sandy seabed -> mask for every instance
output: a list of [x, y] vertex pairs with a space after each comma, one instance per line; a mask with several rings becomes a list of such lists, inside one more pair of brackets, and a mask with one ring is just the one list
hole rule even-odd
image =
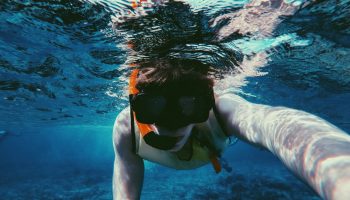
[[[287, 170], [281, 167], [271, 165], [269, 171], [249, 168], [232, 169], [230, 172], [224, 171], [218, 175], [211, 171], [211, 166], [204, 167], [197, 170], [185, 171], [180, 171], [172, 170], [157, 166], [154, 166], [146, 170], [144, 187], [141, 199], [146, 200], [175, 199], [212, 200], [280, 200], [319, 200], [320, 198], [309, 188], [303, 183], [297, 179]], [[0, 199], [5, 200], [33, 200], [70, 199], [74, 200], [97, 199], [105, 200], [112, 199], [111, 180], [112, 182], [111, 173], [98, 171], [90, 172], [69, 172], [45, 177], [23, 178], [15, 180], [10, 177], [2, 179], [0, 183]]]

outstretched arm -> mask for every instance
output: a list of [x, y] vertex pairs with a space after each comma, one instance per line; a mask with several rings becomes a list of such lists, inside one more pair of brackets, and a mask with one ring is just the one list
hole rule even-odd
[[316, 116], [305, 112], [283, 107], [273, 107], [251, 103], [233, 94], [227, 94], [218, 98], [217, 104], [219, 111], [226, 120], [227, 131], [236, 133], [238, 137], [250, 143], [256, 144], [266, 148], [274, 154], [292, 171], [307, 182], [320, 196], [326, 199], [341, 200], [350, 199], [350, 136], [330, 123]]
[[115, 123], [113, 131], [113, 142], [115, 153], [114, 171], [113, 178], [113, 200], [131, 200], [140, 199], [140, 196], [142, 188], [144, 173], [144, 166], [143, 159], [141, 158], [132, 151], [132, 145], [129, 120], [128, 109], [124, 109], [118, 116]]
[[223, 20], [229, 20], [228, 24], [220, 28], [217, 34], [217, 39], [222, 40], [226, 38], [235, 33], [245, 36], [252, 36], [263, 37], [270, 36], [273, 32], [277, 26], [285, 17], [293, 15], [296, 11], [305, 6], [315, 0], [306, 0], [305, 3], [299, 3], [302, 1], [291, 0], [287, 3], [283, 0], [252, 0], [250, 3], [246, 4], [244, 8], [236, 12], [225, 14], [218, 17], [213, 20], [212, 26], [216, 26], [220, 22]]

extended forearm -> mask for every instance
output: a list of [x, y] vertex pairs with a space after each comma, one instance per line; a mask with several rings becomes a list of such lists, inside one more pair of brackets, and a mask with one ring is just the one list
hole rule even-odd
[[303, 179], [312, 187], [317, 191], [320, 196], [327, 199], [350, 199], [350, 136], [334, 126], [323, 120], [313, 115], [300, 111], [280, 107], [276, 108], [266, 106], [254, 105], [250, 107], [256, 110], [251, 122], [251, 126], [241, 127], [246, 129], [246, 138], [255, 138], [258, 143], [267, 148], [278, 157], [279, 157], [286, 166]]
[[312, 187], [325, 199], [350, 199], [350, 137], [344, 132], [322, 119], [307, 113], [295, 110], [284, 108], [265, 108], [265, 116], [261, 121], [260, 128], [261, 126], [262, 144], [277, 156], [295, 173], [305, 180]]
[[260, 145], [268, 149], [283, 161], [286, 166], [303, 179], [312, 187], [317, 191], [319, 195], [326, 199], [350, 199], [350, 136], [324, 120], [308, 113], [282, 107], [272, 107], [249, 103], [237, 97], [232, 103], [234, 116], [231, 118], [232, 126], [238, 133], [240, 137], [251, 143]]
[[[295, 110], [283, 108], [265, 108], [265, 118], [261, 121], [262, 131], [262, 143], [266, 146], [288, 166], [291, 170], [302, 178], [324, 198], [329, 199], [349, 199], [350, 179], [350, 136], [339, 129], [325, 121], [313, 115], [303, 112]], [[347, 187], [348, 191], [345, 191]]]

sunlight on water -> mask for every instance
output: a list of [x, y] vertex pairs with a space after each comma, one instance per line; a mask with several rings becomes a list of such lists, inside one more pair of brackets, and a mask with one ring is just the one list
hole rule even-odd
[[[152, 49], [176, 40], [179, 45], [173, 48], [171, 56], [197, 59], [224, 70], [219, 77], [226, 79], [217, 83], [217, 89], [245, 92], [241, 88], [250, 84], [249, 77], [268, 76], [271, 64], [281, 60], [288, 60], [296, 66], [302, 66], [314, 61], [316, 66], [323, 66], [321, 61], [334, 68], [320, 67], [317, 75], [302, 77], [292, 83], [297, 86], [310, 84], [315, 79], [320, 81], [319, 87], [329, 87], [347, 91], [349, 82], [346, 73], [348, 47], [341, 48], [332, 43], [347, 45], [346, 33], [348, 32], [346, 7], [348, 2], [343, 0], [336, 11], [331, 1], [317, 4], [311, 8], [307, 7], [288, 20], [276, 27], [276, 33], [267, 37], [242, 36], [238, 35], [220, 43], [213, 43], [212, 35], [218, 28], [208, 26], [215, 17], [243, 7], [247, 1], [210, 1], [206, 0], [196, 1], [188, 1], [182, 6], [178, 5], [179, 9], [188, 12], [173, 18], [164, 16], [163, 22], [155, 22], [150, 19], [140, 20], [140, 26], [146, 27], [137, 33], [126, 30], [120, 31], [118, 26], [113, 28], [116, 16], [134, 15], [142, 8], [133, 9], [132, 2], [125, 0], [106, 0], [102, 1], [92, 0], [84, 0], [70, 3], [52, 1], [52, 3], [36, 2], [3, 1], [0, 16], [6, 20], [1, 21], [0, 39], [1, 101], [2, 115], [8, 118], [15, 127], [16, 122], [28, 123], [32, 122], [37, 123], [41, 121], [53, 123], [99, 123], [95, 119], [101, 119], [109, 121], [123, 106], [127, 105], [127, 94], [125, 89], [128, 79], [128, 67], [124, 61], [148, 58], [147, 52], [132, 52], [124, 47], [125, 38], [138, 39], [145, 49]], [[145, 13], [159, 12], [153, 8], [167, 4], [158, 0], [151, 4], [149, 0]], [[194, 30], [201, 30], [203, 34], [201, 41], [190, 42]], [[326, 13], [335, 12], [338, 16], [326, 15], [322, 23], [315, 17], [315, 13]], [[182, 30], [171, 27], [171, 19], [180, 22], [187, 28]], [[338, 70], [343, 76], [335, 81], [330, 72]], [[303, 58], [299, 53], [304, 47], [309, 48], [308, 57]], [[297, 68], [291, 67], [284, 70], [292, 75]], [[189, 37], [188, 41], [181, 44], [185, 37]], [[224, 20], [219, 27], [229, 22]], [[202, 19], [196, 22], [194, 16]], [[329, 28], [334, 20], [334, 28]], [[325, 55], [327, 47], [330, 55]], [[97, 114], [99, 118], [89, 118]], [[316, 49], [325, 49], [317, 53]], [[330, 81], [330, 85], [322, 80]], [[190, 5], [189, 9], [184, 5]], [[332, 57], [332, 53], [338, 55]], [[20, 8], [21, 12], [16, 11]]]
[[289, 44], [295, 46], [306, 46], [310, 45], [310, 44], [309, 40], [301, 39], [294, 33], [292, 34], [287, 34], [279, 36], [274, 38], [258, 39], [248, 39], [250, 38], [240, 39], [236, 40], [230, 43], [226, 43], [226, 45], [233, 45], [235, 46], [246, 55], [250, 55], [254, 54], [271, 49], [278, 46], [282, 44]]

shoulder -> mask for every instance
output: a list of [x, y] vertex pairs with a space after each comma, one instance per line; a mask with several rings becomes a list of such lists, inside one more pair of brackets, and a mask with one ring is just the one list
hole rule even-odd
[[225, 129], [227, 134], [235, 136], [241, 138], [240, 135], [246, 131], [242, 127], [242, 125], [251, 124], [248, 120], [255, 116], [257, 108], [256, 104], [251, 103], [239, 96], [231, 93], [219, 95], [215, 96], [215, 101], [218, 114], [222, 121], [222, 125]]
[[215, 118], [222, 131], [224, 132], [226, 136], [230, 136], [235, 134], [233, 133], [237, 131], [235, 130], [233, 131], [231, 126], [232, 116], [233, 118], [233, 113], [238, 104], [235, 102], [238, 102], [242, 100], [244, 101], [243, 99], [236, 95], [232, 94], [225, 94], [221, 95], [216, 95], [215, 98], [215, 106], [214, 111], [215, 115], [212, 115], [212, 118]]
[[117, 116], [114, 123], [113, 130], [113, 139], [114, 145], [116, 145], [120, 144], [121, 140], [125, 139], [130, 137], [131, 133], [130, 112], [130, 108], [128, 107], [124, 109], [117, 115]]
[[248, 102], [244, 99], [237, 95], [230, 93], [226, 93], [228, 94], [217, 95], [215, 98], [215, 103], [219, 113], [222, 115], [227, 115], [231, 113], [239, 107], [246, 106], [248, 106]]
[[242, 102], [246, 102], [246, 100], [245, 100], [241, 97], [235, 94], [231, 93], [223, 93], [225, 94], [216, 95], [215, 99], [220, 103], [220, 102], [235, 101]]
[[114, 130], [118, 129], [118, 127], [122, 126], [126, 126], [130, 124], [130, 107], [127, 107], [123, 109], [117, 116], [114, 123]]

